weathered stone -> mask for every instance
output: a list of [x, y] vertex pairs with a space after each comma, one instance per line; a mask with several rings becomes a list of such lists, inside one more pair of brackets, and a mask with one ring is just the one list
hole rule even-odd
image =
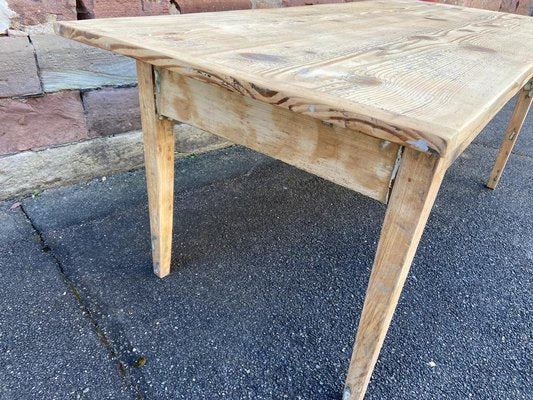
[[500, 11], [525, 15], [530, 15], [532, 4], [533, 6], [533, 0], [502, 0], [501, 2]]
[[34, 55], [33, 48], [27, 37], [0, 37], [0, 97], [20, 96], [41, 93], [41, 89]]
[[438, 2], [443, 3], [467, 7], [477, 8], [495, 11], [498, 11], [501, 5], [501, 0], [438, 0]]
[[67, 89], [93, 88], [113, 85], [115, 86], [136, 84], [136, 78], [135, 64], [132, 59], [107, 51], [83, 44], [54, 35], [32, 35], [31, 40], [34, 45], [45, 91], [50, 92]]
[[23, 37], [28, 38], [28, 33], [24, 31], [13, 29], [8, 29], [7, 34], [7, 36], [12, 37]]
[[282, 6], [285, 7], [303, 6], [306, 5], [327, 4], [336, 3], [340, 3], [353, 2], [350, 0], [283, 0], [282, 2]]
[[0, 99], [0, 150], [0, 154], [11, 153], [29, 149], [50, 146], [58, 144], [77, 141], [88, 137], [80, 95], [77, 90], [32, 98], [18, 99]]
[[141, 0], [142, 6], [143, 15], [158, 15], [169, 14], [170, 0]]
[[[26, 151], [21, 153], [0, 157], [0, 200], [24, 195], [45, 189], [105, 176], [142, 167], [144, 163], [143, 155], [142, 134], [140, 130], [109, 137], [102, 137], [38, 151]], [[176, 142], [176, 149], [183, 146], [186, 137], [191, 136], [197, 138], [187, 143], [188, 150], [177, 153], [177, 157], [183, 157], [193, 152], [199, 153], [227, 146], [228, 142], [219, 142], [212, 144], [212, 135], [197, 130], [186, 125], [177, 125], [175, 134]]]
[[269, 8], [290, 7], [310, 5], [325, 4], [342, 3], [346, 3], [358, 1], [364, 1], [362, 0], [252, 0], [253, 8], [259, 8], [257, 9], [265, 8]]
[[252, 0], [252, 4], [253, 8], [261, 9], [272, 8], [280, 8], [282, 4], [282, 0]]
[[141, 167], [143, 164], [142, 135], [138, 132], [111, 137], [100, 138], [37, 151], [28, 151], [8, 156], [0, 157], [0, 199], [4, 199], [27, 194], [44, 189], [90, 179], [103, 175], [107, 176], [119, 172]]
[[10, 26], [10, 19], [16, 15], [15, 12], [10, 9], [6, 1], [7, 0], [0, 0], [0, 35], [2, 35], [6, 34]]
[[438, 0], [438, 2], [448, 4], [482, 9], [527, 15], [529, 15], [533, 0]]
[[178, 12], [183, 14], [190, 13], [223, 11], [247, 9], [253, 8], [251, 0], [176, 0], [172, 3], [176, 5]]
[[136, 87], [131, 88], [110, 88], [90, 91], [82, 93], [83, 102], [86, 113], [87, 126], [90, 137], [107, 135], [141, 129], [139, 106], [138, 91]]
[[24, 28], [24, 32], [29, 36], [47, 34], [55, 34], [54, 31], [54, 27], [53, 29], [54, 23], [52, 22], [48, 22], [50, 23], [46, 23], [35, 25], [29, 26]]
[[94, 18], [101, 18], [152, 15], [156, 15], [169, 14], [170, 0], [81, 0], [79, 6], [82, 13], [81, 19]]
[[11, 26], [17, 28], [24, 26], [44, 23], [59, 20], [76, 20], [76, 0], [7, 0], [8, 7], [17, 14], [11, 20]]

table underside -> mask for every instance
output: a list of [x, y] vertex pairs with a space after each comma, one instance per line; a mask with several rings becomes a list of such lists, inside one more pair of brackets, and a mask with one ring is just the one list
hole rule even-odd
[[156, 95], [157, 112], [162, 116], [189, 124], [222, 137], [230, 141], [260, 152], [380, 201], [387, 202], [398, 167], [402, 149], [399, 144], [365, 135], [354, 135], [354, 131], [324, 122], [306, 115], [300, 114], [234, 93], [179, 74], [166, 69], [155, 69], [159, 84]]

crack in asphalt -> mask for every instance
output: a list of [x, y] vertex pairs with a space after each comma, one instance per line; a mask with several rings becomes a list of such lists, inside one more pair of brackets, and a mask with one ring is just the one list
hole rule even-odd
[[41, 231], [36, 227], [31, 218], [24, 208], [23, 203], [19, 207], [27, 222], [29, 223], [37, 238], [42, 252], [47, 254], [56, 266], [59, 273], [63, 281], [68, 288], [71, 294], [75, 299], [84, 317], [89, 323], [95, 335], [106, 350], [110, 360], [115, 364], [117, 371], [125, 386], [133, 390], [136, 400], [143, 400], [144, 398], [141, 391], [138, 386], [134, 381], [131, 373], [130, 368], [126, 362], [122, 361], [119, 351], [113, 346], [112, 342], [104, 330], [98, 322], [94, 314], [91, 310], [88, 304], [84, 301], [80, 291], [72, 280], [66, 274], [59, 258], [55, 255], [50, 247], [46, 242]]

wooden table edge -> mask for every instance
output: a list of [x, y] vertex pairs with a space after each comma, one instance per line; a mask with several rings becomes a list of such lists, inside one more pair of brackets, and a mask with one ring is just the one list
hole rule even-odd
[[[386, 124], [375, 118], [348, 111], [343, 107], [333, 108], [327, 104], [319, 104], [313, 96], [294, 96], [303, 102], [303, 108], [291, 107], [291, 111], [380, 139], [387, 140], [401, 145], [399, 168], [393, 178], [393, 185], [372, 269], [343, 395], [343, 400], [362, 400], [364, 396], [419, 242], [445, 173], [453, 161], [469, 144], [511, 97], [520, 92], [517, 102], [489, 183], [497, 183], [531, 105], [533, 94], [533, 70], [524, 76], [516, 79], [516, 88], [499, 97], [490, 107], [488, 114], [463, 130], [471, 132], [460, 142], [446, 142], [408, 127]], [[77, 30], [73, 23], [63, 22], [55, 25], [56, 31], [66, 37], [136, 58], [139, 83], [139, 91], [144, 142], [152, 241], [154, 272], [162, 278], [169, 273], [172, 241], [174, 155], [172, 129], [173, 121], [158, 112], [157, 95], [158, 85], [156, 67], [172, 70], [182, 76], [278, 107], [279, 95], [283, 98], [291, 94], [265, 87], [253, 81], [231, 85], [231, 74], [221, 77], [188, 61], [178, 65], [165, 55], [110, 37], [104, 39], [87, 31]], [[356, 124], [347, 123], [354, 113], [357, 120]], [[340, 114], [342, 119], [331, 118]]]
[[182, 75], [224, 88], [230, 91], [303, 114], [332, 124], [350, 129], [359, 134], [364, 134], [396, 143], [421, 151], [433, 153], [445, 157], [454, 150], [450, 148], [451, 140], [445, 140], [443, 136], [452, 138], [460, 132], [446, 127], [410, 118], [381, 109], [332, 97], [323, 93], [318, 94], [305, 88], [288, 87], [281, 82], [271, 81], [267, 82], [240, 70], [237, 78], [229, 68], [219, 66], [215, 69], [202, 65], [200, 60], [181, 55], [179, 60], [162, 53], [115, 37], [111, 34], [103, 36], [89, 28], [81, 28], [84, 21], [62, 21], [53, 23], [55, 32], [62, 37], [123, 55], [159, 67], [169, 69]]

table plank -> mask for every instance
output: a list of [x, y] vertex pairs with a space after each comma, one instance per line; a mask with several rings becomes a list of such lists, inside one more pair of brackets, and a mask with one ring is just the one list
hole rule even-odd
[[382, 202], [387, 203], [401, 155], [400, 145], [365, 135], [356, 136], [348, 129], [330, 125], [311, 117], [299, 114], [204, 83], [165, 69], [159, 72], [160, 89], [156, 94], [158, 111], [162, 116], [181, 121], [272, 157]]
[[453, 160], [497, 112], [533, 75], [533, 18], [496, 12], [408, 0], [375, 1], [280, 9], [252, 10], [184, 15], [63, 22], [57, 24], [57, 32], [61, 35], [143, 60], [257, 99], [367, 134], [438, 154]]

